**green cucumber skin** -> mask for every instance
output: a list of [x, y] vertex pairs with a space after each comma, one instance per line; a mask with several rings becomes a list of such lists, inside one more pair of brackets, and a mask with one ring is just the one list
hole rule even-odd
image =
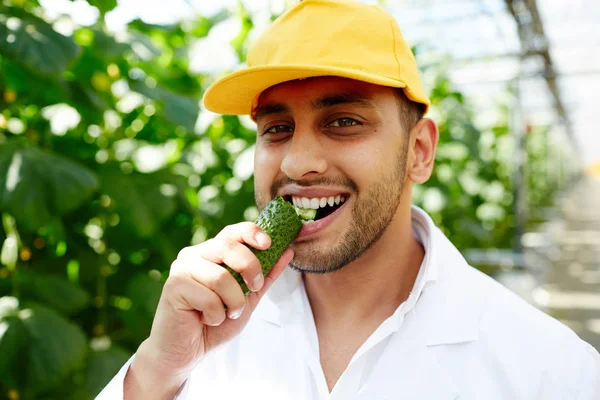
[[[258, 250], [246, 244], [246, 245], [256, 256], [260, 262], [263, 275], [267, 275], [288, 246], [294, 241], [303, 225], [293, 205], [286, 201], [282, 197], [278, 197], [269, 202], [255, 222], [268, 234], [271, 239], [271, 246], [265, 250]], [[226, 267], [240, 285], [245, 295], [251, 293], [240, 274], [228, 267]]]

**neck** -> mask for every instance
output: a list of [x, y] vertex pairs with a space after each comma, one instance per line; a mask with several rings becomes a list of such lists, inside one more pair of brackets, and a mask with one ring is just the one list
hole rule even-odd
[[392, 222], [380, 239], [355, 261], [335, 272], [322, 275], [304, 274], [305, 286], [317, 326], [336, 326], [362, 324], [368, 321], [380, 323], [392, 314], [407, 297], [412, 289], [424, 257], [424, 250], [420, 243], [414, 238], [412, 230], [410, 204], [401, 204]]

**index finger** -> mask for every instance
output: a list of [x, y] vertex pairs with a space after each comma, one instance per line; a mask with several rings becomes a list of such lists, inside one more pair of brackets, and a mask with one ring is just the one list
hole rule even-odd
[[223, 236], [227, 238], [241, 243], [245, 243], [259, 250], [264, 250], [270, 247], [271, 243], [271, 239], [267, 233], [257, 224], [252, 222], [240, 222], [232, 225], [228, 225], [217, 234], [217, 237]]

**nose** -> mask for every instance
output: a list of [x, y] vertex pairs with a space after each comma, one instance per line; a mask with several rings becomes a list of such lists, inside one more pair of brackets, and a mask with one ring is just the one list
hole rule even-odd
[[281, 170], [290, 178], [294, 180], [299, 180], [309, 178], [314, 175], [319, 175], [324, 173], [327, 169], [327, 161], [323, 156], [324, 150], [315, 133], [307, 129], [303, 131], [299, 130], [297, 126], [295, 131], [288, 143], [281, 165]]

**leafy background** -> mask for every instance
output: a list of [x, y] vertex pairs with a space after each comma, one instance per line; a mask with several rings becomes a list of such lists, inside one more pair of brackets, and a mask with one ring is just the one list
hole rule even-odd
[[[215, 76], [192, 71], [189, 50], [219, 24], [238, 19], [239, 31], [229, 45], [242, 64], [255, 23], [241, 3], [236, 10], [224, 10], [208, 18], [197, 15], [176, 25], [160, 26], [132, 20], [123, 36], [108, 31], [103, 16], [116, 5], [116, 0], [88, 0], [102, 15], [93, 26], [75, 26], [69, 34], [58, 33], [56, 24], [36, 0], [5, 0], [0, 7], [0, 240], [0, 399], [93, 399], [148, 334], [164, 278], [179, 249], [215, 235], [225, 225], [257, 217], [253, 201], [252, 160], [255, 131], [246, 117], [218, 116], [201, 109], [198, 101]], [[539, 207], [546, 205], [563, 182], [564, 165], [547, 162], [562, 150], [550, 147], [545, 139], [548, 127], [537, 126], [529, 128], [522, 144], [528, 160], [526, 172], [528, 221], [519, 221], [515, 213], [516, 189], [514, 155], [519, 147], [509, 127], [511, 107], [499, 100], [496, 120], [485, 125], [476, 122], [476, 110], [448, 78], [443, 62], [422, 72], [431, 78], [432, 115], [440, 126], [440, 143], [433, 178], [415, 190], [414, 203], [424, 208], [460, 249], [513, 249], [518, 247], [517, 228], [537, 223]], [[494, 266], [479, 266], [491, 274]], [[199, 54], [208, 59], [214, 54]]]

